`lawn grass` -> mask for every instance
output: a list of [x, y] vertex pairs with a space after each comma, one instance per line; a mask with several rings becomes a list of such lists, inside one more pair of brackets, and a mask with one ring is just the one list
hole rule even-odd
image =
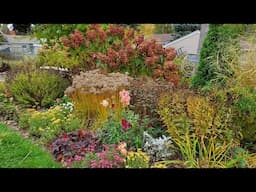
[[50, 154], [38, 146], [37, 146], [30, 141], [24, 138], [20, 135], [15, 132], [2, 123], [0, 123], [0, 168], [57, 168], [61, 167], [61, 165], [53, 160], [53, 159]]

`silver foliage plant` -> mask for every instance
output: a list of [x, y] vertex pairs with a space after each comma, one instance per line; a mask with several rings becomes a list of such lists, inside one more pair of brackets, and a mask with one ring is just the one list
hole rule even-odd
[[144, 139], [144, 145], [143, 150], [150, 156], [152, 161], [155, 162], [157, 161], [170, 159], [171, 157], [175, 155], [175, 148], [172, 141], [170, 137], [167, 137], [163, 135], [162, 137], [154, 138], [149, 134], [146, 132], [143, 133]]
[[66, 103], [62, 103], [61, 106], [62, 106], [67, 110], [70, 112], [72, 112], [74, 108], [74, 107], [72, 102], [68, 102]]

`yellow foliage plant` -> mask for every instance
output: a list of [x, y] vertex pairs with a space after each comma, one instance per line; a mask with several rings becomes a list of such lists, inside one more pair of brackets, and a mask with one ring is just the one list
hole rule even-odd
[[237, 83], [238, 83], [242, 86], [250, 86], [256, 88], [256, 81], [255, 77], [256, 73], [256, 65], [255, 67], [256, 59], [256, 54], [254, 50], [249, 50], [245, 52], [244, 52], [241, 57], [244, 59], [242, 61], [242, 58], [239, 64], [239, 68], [240, 69], [236, 70], [237, 78]]
[[84, 93], [83, 91], [78, 89], [71, 96], [72, 101], [74, 105], [74, 112], [78, 118], [79, 117], [82, 120], [84, 124], [87, 124], [87, 127], [90, 128], [96, 129], [100, 128], [103, 122], [106, 121], [110, 114], [114, 115], [114, 119], [120, 120], [121, 118], [121, 113], [123, 109], [119, 96], [119, 90], [108, 92], [103, 92], [96, 94], [88, 92]]
[[126, 164], [126, 168], [148, 168], [149, 166], [149, 160], [150, 160], [149, 156], [140, 149], [138, 149], [137, 152], [133, 152], [133, 151], [128, 152], [127, 157]]
[[155, 27], [155, 25], [153, 24], [141, 24], [139, 27], [139, 32], [145, 36], [145, 38], [150, 38], [153, 34]]
[[226, 162], [229, 161], [228, 156], [229, 151], [235, 144], [232, 137], [232, 131], [230, 128], [231, 111], [220, 105], [216, 105], [210, 101], [208, 97], [204, 97], [186, 92], [187, 91], [178, 91], [170, 96], [164, 95], [160, 99], [158, 112], [162, 121], [163, 121], [167, 128], [167, 130], [173, 140], [178, 147], [185, 165], [187, 167], [225, 167]]
[[250, 155], [247, 159], [246, 164], [247, 162], [247, 167], [250, 168], [256, 168], [256, 154], [254, 153], [255, 154], [250, 154]]
[[233, 146], [233, 143], [229, 143], [225, 141], [221, 143], [216, 142], [217, 140], [217, 136], [210, 136], [209, 138], [199, 137], [195, 135], [192, 135], [187, 133], [184, 138], [183, 140], [177, 140], [176, 143], [178, 146], [184, 159], [184, 165], [189, 168], [225, 168], [227, 163], [229, 162], [229, 159], [228, 154], [230, 150]]
[[162, 121], [163, 121], [167, 128], [168, 133], [175, 138], [175, 137], [179, 137], [185, 133], [187, 128], [188, 130], [190, 127], [190, 121], [187, 117], [186, 106], [186, 98], [188, 93], [181, 91], [177, 91], [170, 96], [168, 95], [162, 95], [160, 98], [159, 102], [158, 113], [160, 116]]

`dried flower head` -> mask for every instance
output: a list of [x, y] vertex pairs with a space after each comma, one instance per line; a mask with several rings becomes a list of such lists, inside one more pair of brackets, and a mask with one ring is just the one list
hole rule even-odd
[[73, 82], [71, 86], [66, 89], [65, 93], [68, 95], [72, 95], [76, 90], [80, 89], [85, 93], [100, 94], [106, 92], [115, 92], [123, 88], [129, 87], [131, 81], [134, 79], [125, 74], [117, 73], [112, 73], [104, 74], [99, 70], [90, 70], [92, 71], [82, 72], [78, 75], [73, 76]]

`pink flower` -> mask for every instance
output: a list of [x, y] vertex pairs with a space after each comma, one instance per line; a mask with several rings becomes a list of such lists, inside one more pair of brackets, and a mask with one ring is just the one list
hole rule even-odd
[[123, 90], [119, 92], [120, 99], [123, 106], [124, 107], [128, 106], [130, 103], [130, 99], [131, 99], [128, 91], [124, 90]]
[[91, 25], [93, 29], [97, 29], [101, 26], [98, 24], [93, 24]]
[[68, 166], [68, 168], [71, 164], [73, 160], [74, 159], [70, 158], [66, 160], [66, 166]]
[[76, 161], [81, 161], [82, 159], [82, 157], [78, 155], [76, 155], [74, 159]]
[[126, 142], [121, 142], [118, 144], [118, 148], [126, 148], [127, 146]]
[[116, 154], [115, 153], [114, 158], [116, 162], [120, 161], [121, 163], [122, 159], [119, 155]]
[[127, 144], [124, 142], [120, 142], [117, 148], [121, 153], [122, 155], [126, 155], [127, 153], [127, 149], [126, 151]]

